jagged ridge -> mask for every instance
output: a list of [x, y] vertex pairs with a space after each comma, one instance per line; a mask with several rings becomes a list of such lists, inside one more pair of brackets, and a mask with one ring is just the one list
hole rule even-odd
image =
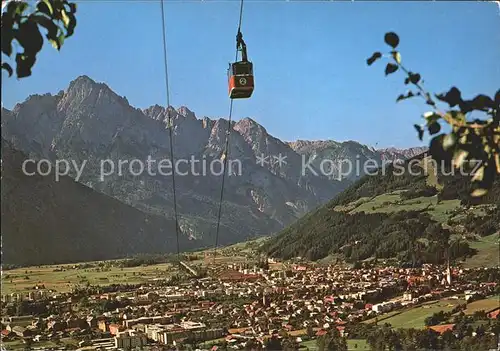
[[[96, 82], [86, 76], [81, 76], [70, 83], [68, 88], [54, 96], [48, 94], [31, 96], [24, 102], [16, 105], [12, 111], [2, 109], [2, 136], [16, 148], [35, 158], [46, 158], [54, 162], [58, 159], [72, 160], [80, 165], [87, 162], [79, 181], [99, 192], [106, 194], [148, 213], [172, 217], [172, 190], [170, 176], [146, 174], [135, 176], [125, 171], [120, 175], [115, 173], [100, 180], [101, 160], [108, 160], [117, 166], [119, 160], [142, 160], [144, 164], [149, 155], [155, 160], [170, 159], [167, 110], [172, 119], [174, 128], [173, 142], [176, 159], [193, 157], [200, 161], [189, 175], [176, 177], [182, 233], [196, 239], [201, 246], [213, 246], [216, 215], [221, 181], [221, 175], [196, 176], [203, 170], [201, 161], [205, 160], [207, 164], [219, 160], [223, 151], [228, 120], [204, 117], [200, 119], [186, 107], [174, 108], [155, 105], [143, 110], [131, 107], [126, 98], [118, 95], [105, 84]], [[339, 179], [329, 174], [301, 173], [304, 158], [312, 153], [337, 160], [344, 157], [351, 158], [359, 152], [366, 158], [383, 159], [381, 153], [355, 142], [340, 143], [325, 142], [332, 147], [318, 147], [317, 152], [310, 147], [305, 151], [271, 136], [265, 129], [251, 118], [245, 118], [232, 124], [230, 159], [240, 161], [242, 175], [227, 177], [221, 227], [220, 244], [232, 243], [255, 236], [273, 233], [330, 199], [358, 177], [354, 175]], [[279, 165], [271, 157], [281, 155], [286, 158], [286, 164]], [[269, 157], [264, 165], [256, 164], [259, 156]], [[68, 175], [75, 177], [76, 173], [72, 169]], [[318, 170], [317, 165], [313, 162], [312, 169]]]

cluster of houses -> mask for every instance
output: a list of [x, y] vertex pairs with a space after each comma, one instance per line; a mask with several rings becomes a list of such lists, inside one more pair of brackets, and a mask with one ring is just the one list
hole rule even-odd
[[[236, 348], [242, 345], [250, 338], [261, 340], [276, 332], [284, 332], [299, 336], [305, 334], [308, 328], [312, 328], [320, 334], [329, 328], [335, 327], [343, 333], [345, 323], [359, 322], [390, 311], [429, 301], [462, 294], [468, 299], [493, 293], [497, 282], [483, 283], [468, 282], [463, 278], [466, 270], [450, 269], [428, 265], [418, 269], [388, 267], [383, 268], [350, 269], [331, 266], [287, 265], [279, 270], [234, 266], [219, 267], [206, 278], [192, 279], [173, 286], [162, 286], [146, 284], [133, 291], [94, 294], [86, 297], [88, 307], [72, 308], [80, 297], [40, 290], [2, 296], [2, 307], [23, 300], [31, 302], [42, 301], [63, 306], [62, 313], [44, 318], [37, 316], [7, 316], [2, 319], [2, 338], [28, 338], [37, 341], [68, 337], [74, 338], [82, 349], [111, 348], [130, 348], [152, 344], [163, 345], [174, 345], [180, 342], [199, 342], [224, 339]], [[104, 301], [120, 302], [117, 308], [97, 314], [95, 307]]]

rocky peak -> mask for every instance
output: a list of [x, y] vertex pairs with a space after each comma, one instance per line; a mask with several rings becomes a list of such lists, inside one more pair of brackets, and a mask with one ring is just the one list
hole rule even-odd
[[178, 108], [177, 113], [187, 119], [195, 120], [197, 119], [195, 113], [190, 110], [185, 106], [180, 106], [182, 107]]
[[382, 159], [387, 160], [391, 160], [391, 161], [408, 159], [418, 155], [427, 151], [429, 149], [426, 147], [414, 147], [406, 149], [401, 149], [393, 147], [388, 147], [390, 148], [378, 149], [377, 152], [381, 154]]
[[152, 119], [157, 120], [162, 120], [163, 118], [164, 117], [160, 117], [165, 113], [165, 108], [157, 104], [154, 105], [149, 107], [143, 110], [142, 109], [143, 114]]
[[3, 107], [1, 109], [1, 114], [2, 116], [6, 115], [11, 114], [11, 111]]
[[340, 143], [332, 140], [320, 140], [314, 141], [302, 140], [298, 140], [293, 142], [287, 142], [288, 145], [295, 151], [301, 154], [306, 154], [310, 153], [314, 150], [317, 152], [329, 148], [336, 148], [340, 146]]
[[86, 105], [87, 107], [92, 109], [99, 105], [102, 107], [108, 107], [111, 105], [120, 105], [124, 107], [130, 107], [127, 99], [116, 94], [109, 86], [104, 83], [98, 83], [87, 76], [83, 75], [70, 82], [69, 87], [61, 98], [59, 105], [59, 109], [66, 109], [70, 111], [73, 109], [78, 109], [82, 105]]
[[234, 129], [239, 132], [243, 135], [247, 135], [246, 134], [259, 132], [260, 133], [267, 134], [267, 132], [265, 128], [254, 120], [248, 117], [245, 117], [236, 123]]
[[228, 130], [228, 120], [223, 118], [218, 118], [220, 119], [216, 120], [212, 128], [210, 136], [210, 141], [213, 141], [224, 142], [225, 140], [226, 131]]
[[75, 89], [83, 88], [87, 87], [87, 88], [97, 84], [95, 81], [86, 75], [82, 75], [71, 81], [69, 85], [68, 90]]
[[268, 143], [269, 135], [264, 127], [263, 127], [251, 118], [247, 117], [237, 122], [234, 127], [234, 130], [240, 134], [247, 143], [252, 144], [252, 148], [255, 151], [263, 151], [262, 149]]
[[146, 109], [142, 110], [143, 114], [152, 119], [163, 122], [165, 124], [167, 124], [169, 116], [174, 122], [174, 124], [178, 125], [183, 122], [188, 121], [192, 122], [194, 121], [198, 121], [194, 112], [193, 112], [186, 107], [182, 106], [176, 110], [173, 106], [169, 106], [168, 109], [156, 104]]
[[205, 116], [202, 120], [202, 127], [205, 129], [209, 129], [211, 130], [214, 125], [215, 122], [211, 119], [210, 118]]

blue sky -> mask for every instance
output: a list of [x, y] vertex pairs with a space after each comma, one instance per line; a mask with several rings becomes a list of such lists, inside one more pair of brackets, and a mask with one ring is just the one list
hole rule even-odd
[[[460, 88], [466, 97], [479, 93], [493, 95], [500, 86], [500, 16], [497, 4], [473, 2], [327, 2], [270, 0], [266, 1], [245, 0], [242, 31], [248, 47], [249, 58], [254, 62], [256, 89], [251, 99], [235, 101], [233, 119], [251, 117], [263, 125], [269, 133], [283, 140], [310, 139], [356, 140], [376, 147], [421, 145], [413, 127], [427, 107], [418, 99], [395, 104], [395, 99], [405, 88], [401, 74], [384, 77], [384, 63], [379, 61], [372, 67], [366, 66], [366, 59], [374, 51], [387, 49], [383, 41], [385, 31], [396, 31], [400, 36], [403, 62], [411, 69], [421, 73], [429, 90], [440, 92], [454, 85]], [[66, 88], [71, 80], [84, 73], [99, 82], [105, 82], [118, 94], [126, 97], [133, 106], [144, 108], [154, 104], [166, 105], [164, 79], [160, 4], [156, 1], [130, 1], [80, 1], [77, 14], [78, 22], [74, 36], [66, 41], [60, 53], [47, 44], [39, 55], [32, 76], [18, 81], [2, 72], [2, 103], [9, 109], [32, 93], [56, 92]], [[165, 2], [171, 102], [175, 107], [186, 105], [199, 116], [226, 117], [229, 109], [226, 72], [228, 62], [234, 59], [235, 41], [240, 1], [169, 1]]]

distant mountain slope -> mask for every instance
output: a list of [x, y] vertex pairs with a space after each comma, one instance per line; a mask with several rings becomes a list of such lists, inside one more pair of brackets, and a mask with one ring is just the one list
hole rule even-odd
[[[22, 172], [22, 164], [26, 157], [22, 152], [16, 150], [7, 142], [2, 139], [1, 203], [2, 262], [6, 264], [33, 265], [108, 259], [140, 253], [163, 253], [176, 251], [175, 227], [171, 221], [155, 215], [149, 215], [78, 183], [69, 177], [63, 177], [56, 183], [53, 174], [43, 177], [38, 175], [28, 176]], [[188, 240], [184, 236], [181, 240], [182, 249], [190, 247]], [[31, 165], [27, 170], [31, 173], [35, 166]]]
[[[488, 196], [480, 200], [469, 198], [469, 180], [459, 175], [433, 178], [430, 174], [411, 175], [408, 171], [410, 167], [407, 162], [405, 166], [407, 171], [402, 174], [397, 172], [392, 166], [376, 175], [366, 176], [344, 191], [327, 204], [300, 219], [266, 242], [262, 248], [272, 256], [288, 259], [299, 256], [315, 260], [331, 255], [351, 262], [371, 258], [396, 259], [400, 262], [411, 264], [418, 262], [442, 262], [447, 254], [448, 243], [451, 243], [450, 253], [453, 258], [463, 258], [477, 253], [467, 245], [500, 231], [500, 182], [497, 181]], [[430, 167], [429, 158], [421, 156], [416, 158], [422, 168], [426, 165]], [[496, 242], [490, 238], [490, 242]]]
[[[292, 149], [301, 155], [305, 156], [307, 160], [311, 160], [311, 164], [316, 168], [322, 170], [329, 179], [336, 180], [344, 180], [354, 181], [364, 175], [363, 165], [367, 164], [368, 160], [373, 160], [379, 166], [385, 163], [393, 162], [399, 160], [405, 160], [423, 153], [428, 149], [425, 147], [418, 147], [406, 149], [398, 149], [394, 148], [382, 149], [375, 149], [354, 141], [339, 142], [330, 140], [320, 141], [313, 141], [300, 140], [288, 143]], [[361, 167], [355, 165], [358, 163]]]
[[[86, 161], [83, 173], [79, 181], [97, 191], [115, 198], [145, 212], [173, 218], [173, 200], [171, 176], [159, 174], [158, 167], [161, 161], [170, 161], [169, 133], [167, 127], [167, 111], [172, 116], [174, 131], [173, 143], [176, 160], [194, 160], [194, 164], [180, 164], [176, 181], [180, 224], [183, 234], [195, 239], [200, 246], [213, 246], [221, 181], [220, 167], [228, 121], [224, 119], [197, 118], [186, 106], [177, 109], [155, 105], [143, 110], [132, 107], [125, 97], [119, 96], [105, 84], [96, 82], [85, 75], [71, 82], [66, 90], [54, 95], [32, 95], [25, 101], [16, 105], [11, 111], [2, 108], [2, 137], [19, 150], [36, 159], [46, 158], [54, 162], [59, 159], [74, 161], [79, 165]], [[295, 147], [301, 142], [288, 144], [270, 135], [265, 128], [250, 118], [244, 118], [231, 124], [230, 159], [235, 161], [233, 175], [226, 178], [221, 226], [220, 244], [229, 244], [257, 236], [275, 233], [310, 211], [325, 203], [359, 177], [354, 173], [340, 177], [328, 171], [322, 172], [317, 167], [322, 164], [318, 158], [302, 173], [304, 161], [311, 154], [337, 161], [346, 158], [354, 162], [358, 154], [363, 155], [363, 160], [372, 158], [378, 161], [396, 157], [394, 152], [382, 153], [355, 142], [339, 143], [329, 142], [331, 147], [326, 149], [314, 141], [306, 148]], [[149, 156], [153, 161], [150, 172], [146, 169], [135, 175], [140, 166], [136, 160], [146, 165]], [[115, 170], [101, 179], [101, 162], [105, 159], [105, 170]], [[75, 177], [76, 173], [72, 169], [69, 175]], [[276, 162], [279, 156], [284, 162]], [[212, 163], [214, 172], [209, 171]]]

